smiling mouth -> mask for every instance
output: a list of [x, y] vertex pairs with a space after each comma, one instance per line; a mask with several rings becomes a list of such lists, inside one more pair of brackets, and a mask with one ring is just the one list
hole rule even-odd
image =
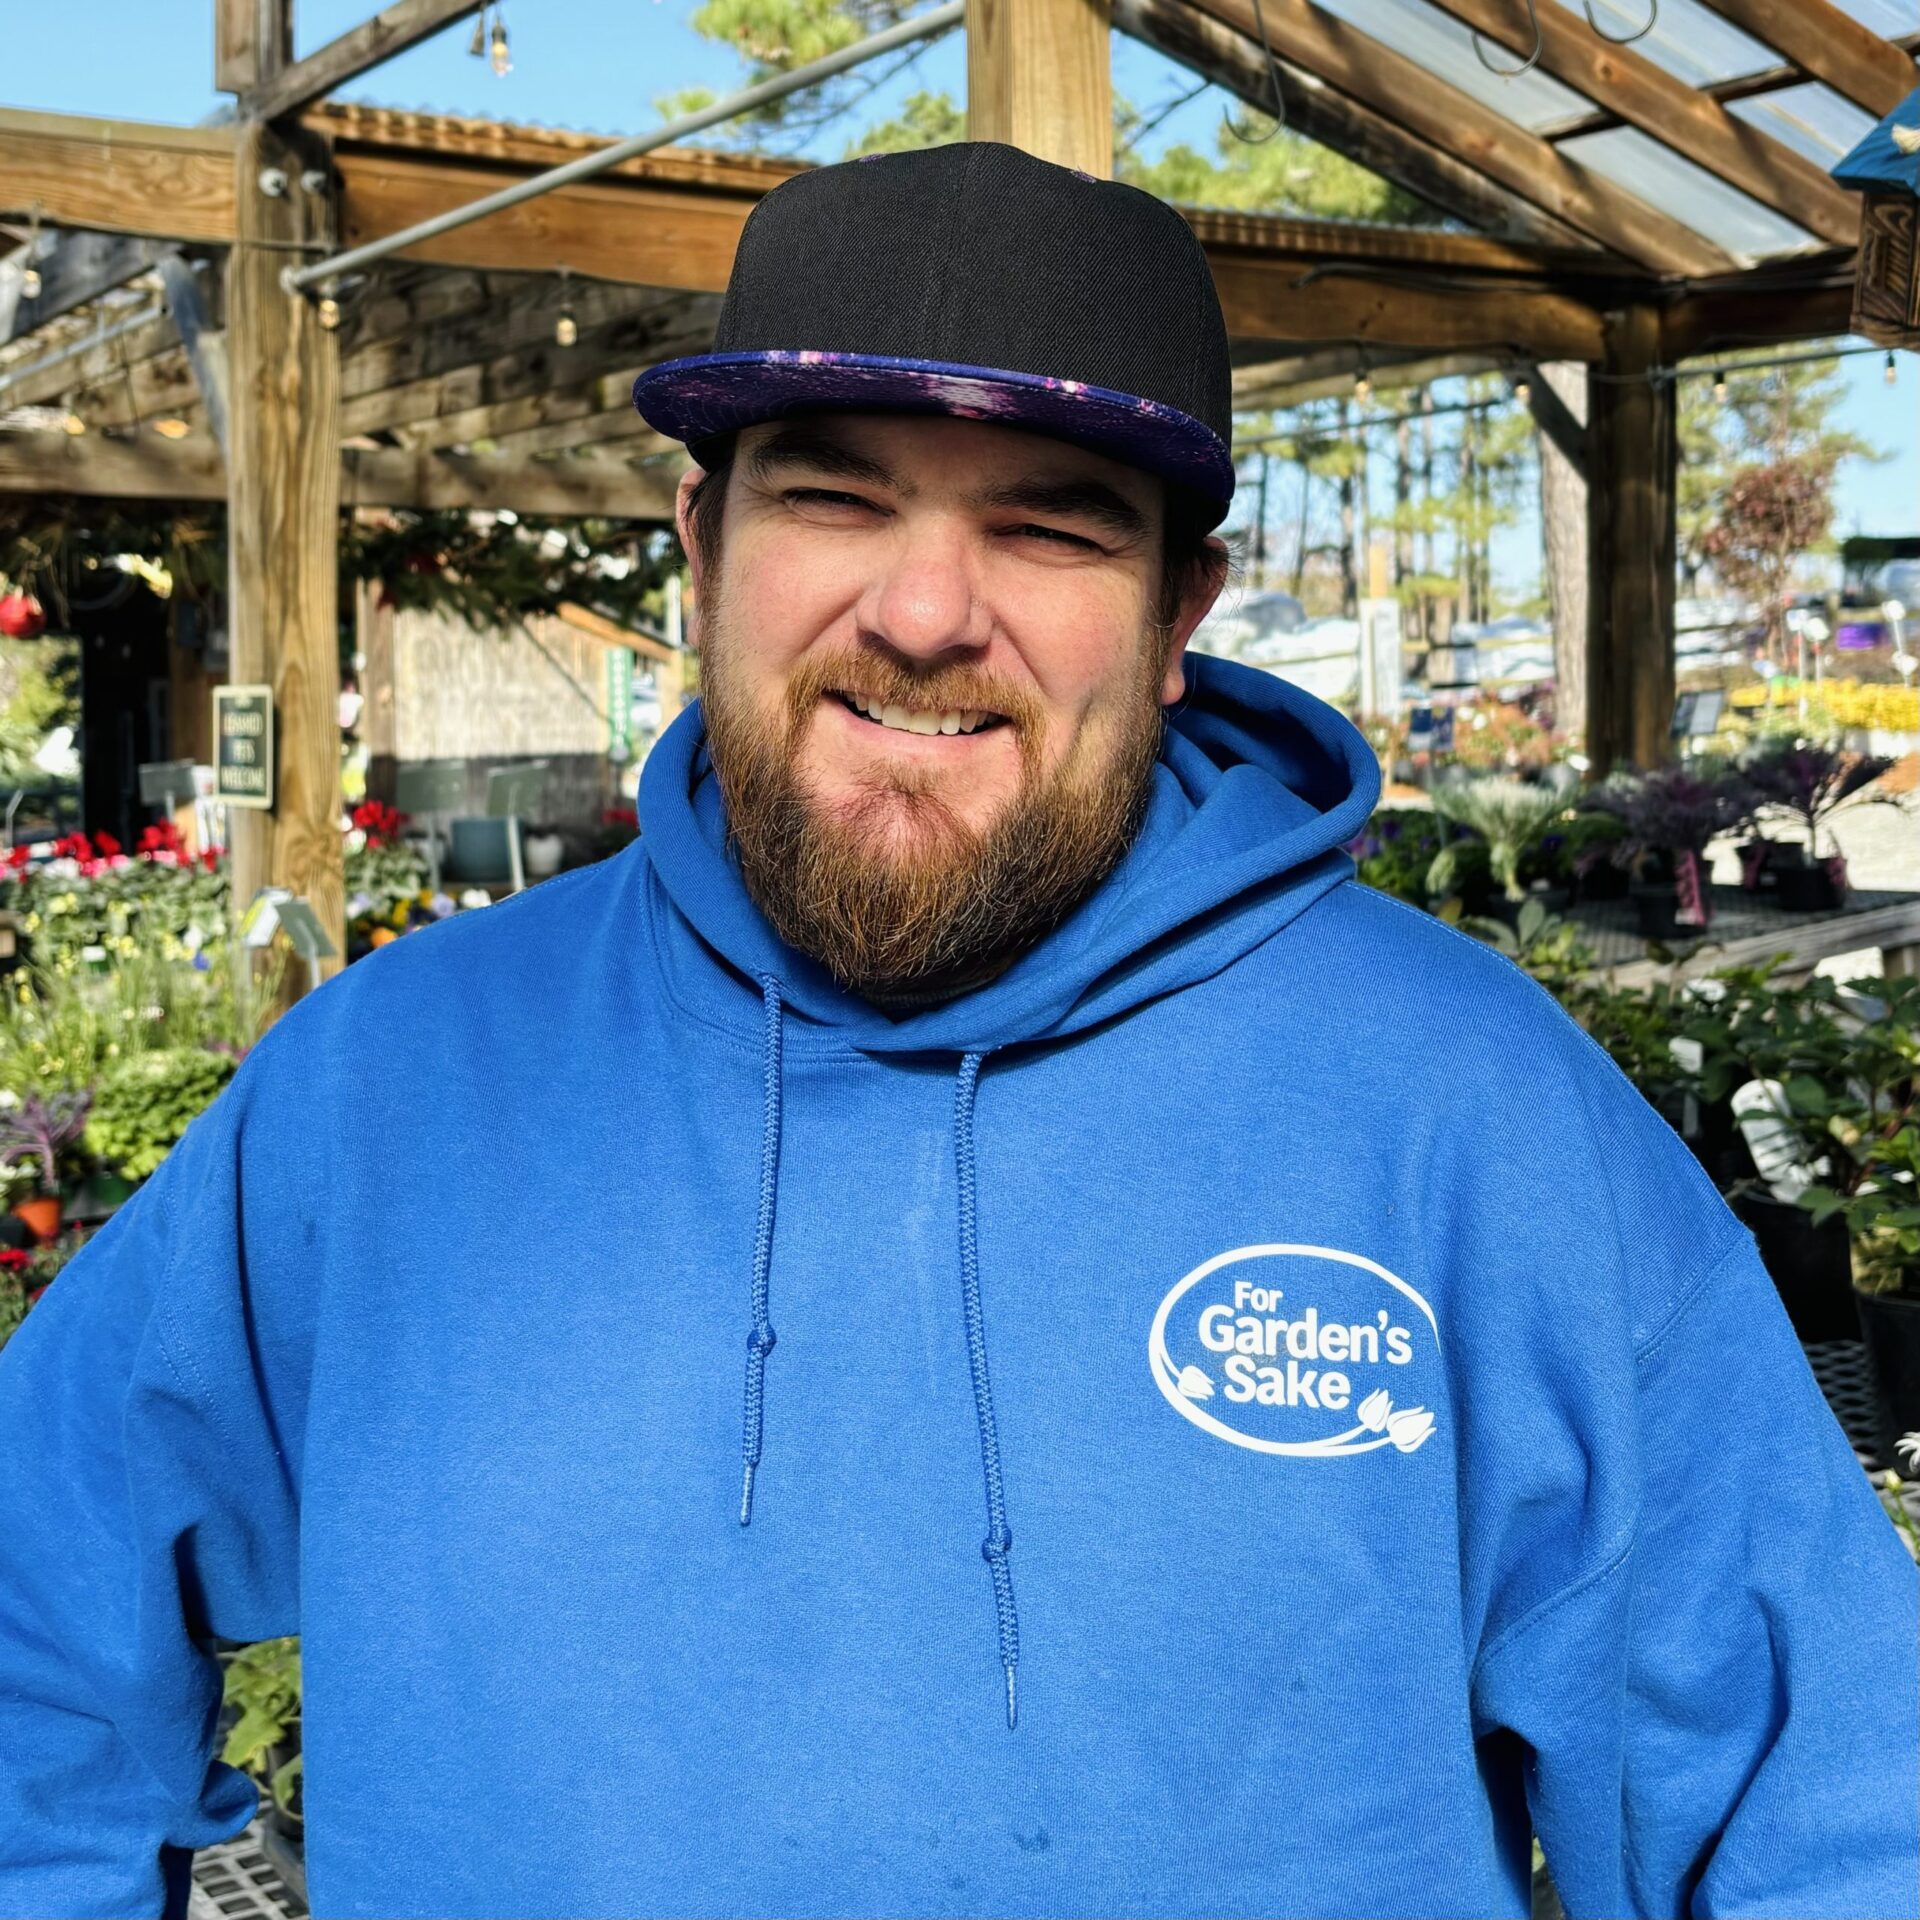
[[968, 736], [989, 731], [1008, 724], [1006, 716], [980, 709], [954, 709], [948, 710], [914, 709], [872, 701], [861, 695], [834, 690], [828, 695], [865, 722], [888, 729], [926, 735], [949, 735]]

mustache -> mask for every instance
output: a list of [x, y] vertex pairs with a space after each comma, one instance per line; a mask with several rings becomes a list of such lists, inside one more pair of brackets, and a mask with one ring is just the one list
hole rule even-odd
[[918, 676], [895, 670], [890, 663], [869, 657], [844, 655], [835, 659], [807, 662], [797, 670], [787, 692], [792, 719], [803, 720], [825, 695], [853, 694], [874, 704], [938, 711], [979, 711], [997, 715], [1024, 728], [1031, 725], [1035, 715], [1034, 697], [1025, 690], [995, 679], [982, 680], [977, 674], [942, 670]]

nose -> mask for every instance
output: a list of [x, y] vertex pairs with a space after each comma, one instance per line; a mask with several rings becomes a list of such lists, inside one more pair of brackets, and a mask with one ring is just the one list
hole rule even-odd
[[955, 524], [925, 515], [901, 525], [859, 603], [858, 616], [862, 629], [905, 654], [930, 659], [953, 647], [982, 647], [990, 637], [992, 620], [979, 592], [965, 531]]

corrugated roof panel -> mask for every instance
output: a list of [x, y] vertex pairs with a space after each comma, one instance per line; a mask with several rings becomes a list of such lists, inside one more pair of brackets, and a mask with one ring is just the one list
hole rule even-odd
[[1839, 9], [1884, 38], [1892, 39], [1911, 34], [1920, 29], [1920, 19], [1911, 0], [1833, 0]]
[[1618, 128], [1570, 138], [1559, 143], [1560, 150], [1747, 262], [1816, 249], [1824, 243], [1634, 128]]
[[1591, 0], [1591, 10], [1601, 32], [1617, 39], [1646, 27], [1651, 13], [1653, 28], [1631, 43], [1632, 50], [1694, 87], [1779, 66], [1779, 56], [1697, 0]]
[[[1578, 118], [1588, 109], [1583, 97], [1535, 69], [1510, 80], [1488, 70], [1475, 55], [1469, 29], [1420, 0], [1320, 0], [1325, 9], [1396, 50], [1438, 78], [1529, 130]], [[1488, 44], [1488, 57], [1503, 69], [1516, 64], [1516, 57], [1501, 46]]]
[[1823, 85], [1807, 84], [1729, 104], [1728, 111], [1798, 151], [1827, 171], [1864, 138], [1875, 124], [1873, 117]]

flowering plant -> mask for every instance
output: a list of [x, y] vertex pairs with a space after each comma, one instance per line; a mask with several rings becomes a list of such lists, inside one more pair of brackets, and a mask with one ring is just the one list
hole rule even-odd
[[[1893, 765], [1891, 758], [1839, 750], [1818, 742], [1780, 740], [1760, 748], [1743, 765], [1744, 778], [1759, 800], [1793, 810], [1806, 825], [1808, 857], [1819, 860], [1820, 828], [1841, 804], [1870, 784]], [[1891, 796], [1876, 795], [1868, 797], [1868, 804]]]
[[85, 1092], [54, 1092], [44, 1095], [32, 1093], [12, 1107], [0, 1109], [0, 1162], [11, 1165], [39, 1162], [43, 1192], [56, 1195], [60, 1190], [60, 1164], [82, 1137], [91, 1099]]
[[1629, 782], [1595, 791], [1592, 803], [1618, 813], [1626, 825], [1618, 854], [1637, 871], [1651, 853], [1671, 854], [1681, 903], [1675, 917], [1684, 924], [1704, 926], [1711, 918], [1711, 903], [1705, 882], [1704, 852], [1711, 839], [1749, 823], [1762, 798], [1738, 771], [1722, 769], [1704, 774], [1687, 766], [1667, 766], [1644, 773]]

